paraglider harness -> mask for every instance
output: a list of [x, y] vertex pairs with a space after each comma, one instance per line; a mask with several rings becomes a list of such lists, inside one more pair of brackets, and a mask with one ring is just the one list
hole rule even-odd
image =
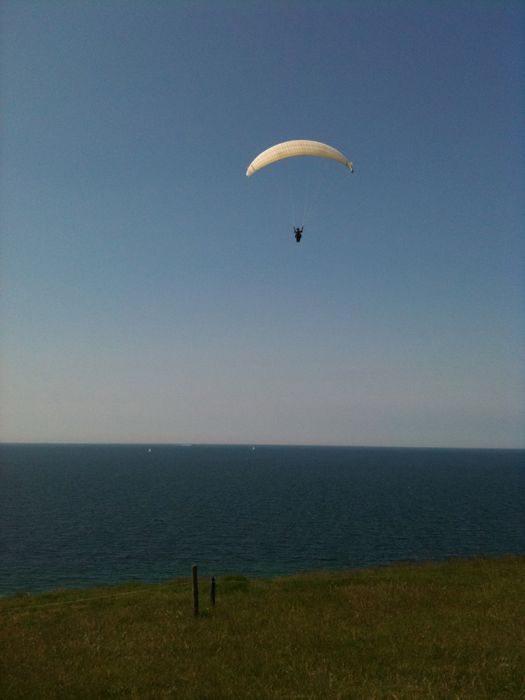
[[294, 230], [295, 238], [297, 242], [300, 242], [302, 235], [304, 227], [297, 227], [293, 226]]

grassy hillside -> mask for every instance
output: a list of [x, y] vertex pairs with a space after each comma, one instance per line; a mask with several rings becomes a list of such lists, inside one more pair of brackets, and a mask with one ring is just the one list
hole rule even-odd
[[513, 557], [400, 566], [344, 573], [320, 573], [263, 580], [229, 577], [217, 579], [217, 605], [211, 610], [207, 597], [210, 581], [201, 579], [201, 616], [193, 617], [190, 579], [157, 586], [135, 585], [103, 589], [75, 590], [2, 599], [0, 698], [15, 698], [307, 698], [491, 698], [525, 698], [525, 558]]

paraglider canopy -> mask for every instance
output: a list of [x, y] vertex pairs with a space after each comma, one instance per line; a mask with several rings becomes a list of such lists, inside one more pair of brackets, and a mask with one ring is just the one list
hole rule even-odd
[[353, 173], [353, 167], [352, 162], [347, 159], [341, 152], [331, 146], [317, 141], [307, 140], [292, 140], [277, 144], [267, 149], [258, 155], [250, 164], [247, 169], [246, 174], [248, 177], [258, 170], [270, 164], [289, 157], [306, 156], [322, 157], [334, 160], [344, 165]]

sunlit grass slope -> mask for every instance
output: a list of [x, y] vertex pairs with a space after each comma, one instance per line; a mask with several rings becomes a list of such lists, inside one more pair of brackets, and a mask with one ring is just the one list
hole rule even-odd
[[513, 557], [400, 566], [342, 573], [319, 573], [264, 580], [227, 577], [217, 579], [217, 606], [212, 610], [207, 599], [209, 581], [201, 578], [201, 616], [193, 618], [190, 580], [180, 580], [160, 586], [137, 585], [1, 599], [2, 628], [0, 698], [11, 698], [359, 698], [525, 698], [525, 558]]

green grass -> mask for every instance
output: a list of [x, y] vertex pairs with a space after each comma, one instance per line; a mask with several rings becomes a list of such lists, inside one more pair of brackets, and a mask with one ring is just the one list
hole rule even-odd
[[159, 585], [136, 585], [5, 598], [0, 600], [1, 624], [0, 698], [15, 698], [291, 698], [474, 698], [525, 698], [525, 557], [510, 557], [498, 559], [457, 560], [419, 565], [402, 565], [363, 571], [307, 574], [266, 580], [226, 577], [217, 579], [217, 606], [211, 610], [208, 601], [209, 580], [201, 580], [201, 616], [193, 618], [190, 579]]

